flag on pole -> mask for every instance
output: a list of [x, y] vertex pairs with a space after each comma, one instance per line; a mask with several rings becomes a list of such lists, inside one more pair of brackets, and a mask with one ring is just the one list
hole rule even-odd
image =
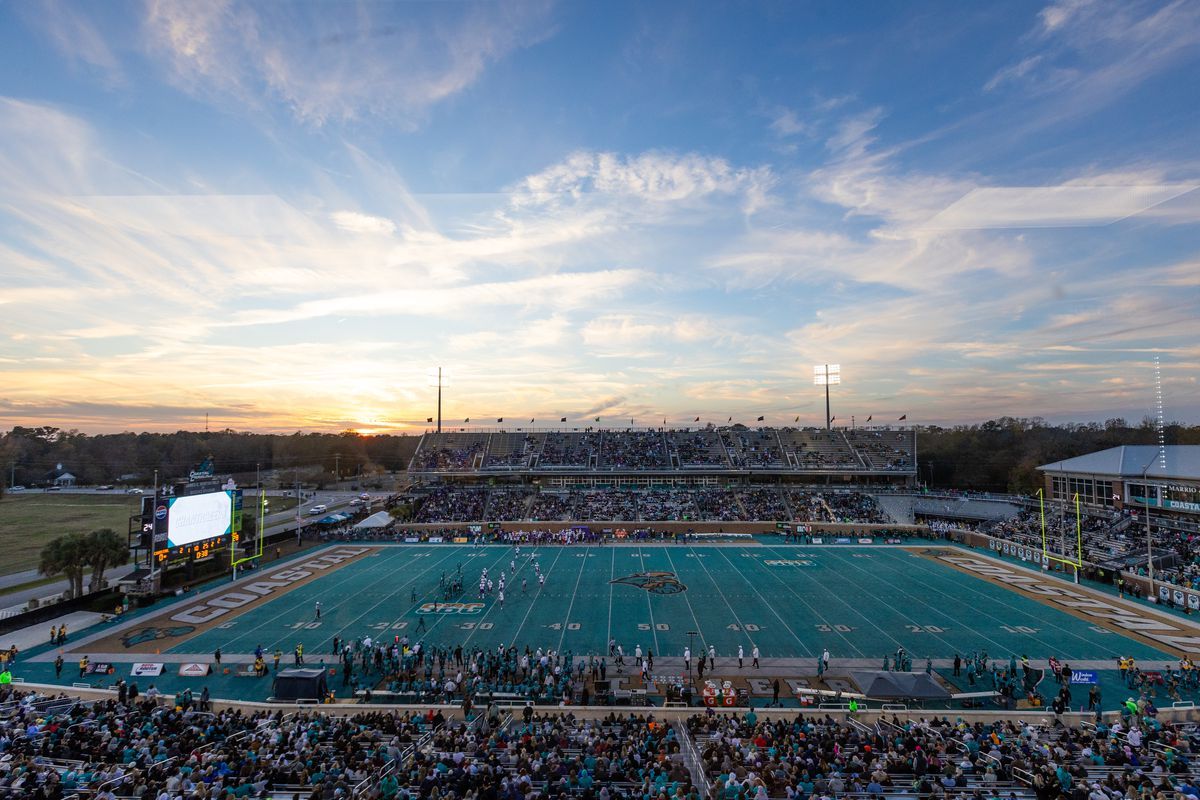
[[898, 421], [902, 421], [906, 420], [907, 416], [906, 414], [900, 417]]
[[665, 417], [663, 420], [663, 425], [665, 426], [667, 423], [667, 421]]
[[431, 423], [433, 422], [433, 418], [432, 417], [428, 417], [430, 418], [427, 418], [427, 423]]
[[596, 417], [595, 420], [596, 423], [600, 422], [600, 417]]
[[763, 416], [759, 416], [757, 419], [757, 421], [764, 421], [764, 417]]
[[633, 418], [632, 420], [631, 418], [630, 423], [631, 426], [635, 424], [635, 422]]
[[700, 417], [696, 417], [694, 421], [697, 422], [701, 421], [700, 420]]
[[728, 422], [732, 422], [732, 417], [729, 417], [728, 420]]
[[501, 423], [503, 422], [503, 418], [501, 417], [502, 418], [497, 418], [497, 423]]
[[464, 423], [470, 423], [470, 419], [469, 417], [464, 420]]
[[873, 416], [869, 415], [866, 421], [868, 422], [872, 421], [872, 417]]
[[564, 422], [564, 424], [567, 420], [567, 418], [566, 417], [562, 417], [560, 420], [560, 422]]
[[830, 422], [836, 421], [836, 416], [834, 416], [830, 418]]
[[530, 422], [531, 424], [535, 421], [534, 418], [531, 418]]
[[799, 421], [799, 416], [796, 416], [794, 422], [798, 423]]

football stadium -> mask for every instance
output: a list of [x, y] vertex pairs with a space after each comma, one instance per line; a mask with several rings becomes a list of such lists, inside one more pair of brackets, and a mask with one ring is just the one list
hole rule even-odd
[[26, 0], [0, 4], [0, 800], [1200, 800], [1200, 2], [1191, 0], [858, 3], [265, 0]]
[[[265, 532], [257, 543], [240, 534], [254, 510], [253, 490], [231, 489], [211, 462], [146, 497], [129, 523], [136, 570], [121, 580], [124, 602], [111, 614], [78, 612], [49, 627], [14, 632], [29, 637], [5, 662], [14, 692], [7, 713], [31, 722], [28, 747], [73, 780], [102, 785], [116, 773], [54, 756], [54, 714], [69, 722], [79, 746], [109, 728], [103, 708], [125, 708], [194, 742], [198, 768], [229, 759], [228, 749], [279, 740], [280, 732], [308, 729], [307, 746], [339, 766], [333, 783], [364, 793], [407, 780], [452, 742], [477, 742], [499, 773], [520, 781], [520, 762], [508, 763], [502, 743], [548, 734], [563, 764], [625, 794], [730, 781], [720, 754], [727, 738], [763, 725], [772, 737], [794, 737], [797, 714], [851, 754], [872, 747], [900, 754], [908, 739], [936, 747], [969, 792], [1000, 786], [1017, 797], [1034, 795], [1046, 764], [1019, 747], [1055, 732], [1065, 717], [1095, 736], [1120, 737], [1118, 722], [1143, 713], [1160, 722], [1189, 720], [1200, 686], [1190, 658], [1200, 646], [1200, 626], [1191, 619], [1200, 601], [1179, 569], [1185, 561], [1171, 546], [1196, 519], [1171, 501], [1200, 483], [1192, 447], [1166, 447], [1166, 467], [1142, 476], [1122, 467], [1160, 452], [1150, 446], [1042, 466], [1047, 491], [1035, 496], [931, 492], [914, 486], [918, 437], [911, 429], [809, 430], [734, 427], [726, 429], [427, 433], [417, 442], [404, 491]], [[266, 785], [275, 796], [310, 790], [307, 761], [277, 759]], [[632, 737], [639, 748], [601, 768], [588, 758]], [[179, 776], [168, 749], [143, 774]], [[1150, 758], [1182, 758], [1181, 742], [1158, 740]], [[649, 746], [665, 756], [649, 773], [634, 756]], [[795, 778], [761, 779], [768, 795]], [[214, 563], [227, 565], [218, 577], [194, 578]], [[409, 522], [386, 512], [410, 508]]]

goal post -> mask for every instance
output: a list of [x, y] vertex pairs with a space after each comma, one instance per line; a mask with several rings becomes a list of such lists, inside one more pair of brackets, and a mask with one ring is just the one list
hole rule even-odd
[[1076, 530], [1074, 539], [1075, 549], [1073, 560], [1067, 550], [1067, 537], [1063, 536], [1063, 552], [1059, 554], [1052, 553], [1048, 546], [1048, 542], [1044, 492], [1039, 488], [1042, 540], [1042, 553], [1044, 561], [1058, 563], [1073, 567], [1077, 570], [1081, 570], [1083, 566], [1082, 519], [1080, 497], [1077, 492], [1073, 497], [1076, 513], [1075, 526]]

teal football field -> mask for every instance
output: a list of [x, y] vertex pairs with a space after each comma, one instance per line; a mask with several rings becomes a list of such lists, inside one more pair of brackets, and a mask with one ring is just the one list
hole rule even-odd
[[[903, 647], [917, 664], [985, 650], [993, 659], [1025, 655], [1040, 661], [1052, 655], [1069, 662], [1115, 659], [1118, 655], [1170, 660], [1166, 653], [1028, 597], [898, 547], [624, 545], [523, 548], [519, 557], [511, 546], [435, 545], [380, 546], [374, 553], [245, 610], [227, 614], [227, 620], [163, 652], [209, 654], [217, 648], [230, 655], [280, 648], [288, 655], [302, 642], [310, 664], [331, 653], [333, 639], [404, 636], [436, 645], [489, 648], [511, 644], [582, 654], [606, 654], [612, 637], [631, 655], [638, 646], [659, 656], [680, 656], [690, 640], [695, 648], [713, 646], [721, 658], [759, 647], [763, 659], [811, 659], [827, 648], [832, 657], [877, 660]], [[505, 601], [502, 608], [494, 592], [481, 600], [477, 587], [484, 567], [494, 582], [506, 572]], [[462, 572], [463, 592], [446, 606], [441, 584]], [[546, 578], [541, 585], [535, 576], [535, 560]]]

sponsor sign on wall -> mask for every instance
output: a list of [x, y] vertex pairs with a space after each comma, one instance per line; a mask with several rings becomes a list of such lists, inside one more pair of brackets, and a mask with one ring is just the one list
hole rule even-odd
[[141, 662], [132, 664], [131, 675], [135, 677], [156, 677], [161, 675], [165, 664], [159, 663], [152, 663]]
[[182, 677], [206, 677], [209, 673], [210, 669], [208, 663], [191, 662], [193, 663], [181, 663], [179, 667], [178, 675]]

